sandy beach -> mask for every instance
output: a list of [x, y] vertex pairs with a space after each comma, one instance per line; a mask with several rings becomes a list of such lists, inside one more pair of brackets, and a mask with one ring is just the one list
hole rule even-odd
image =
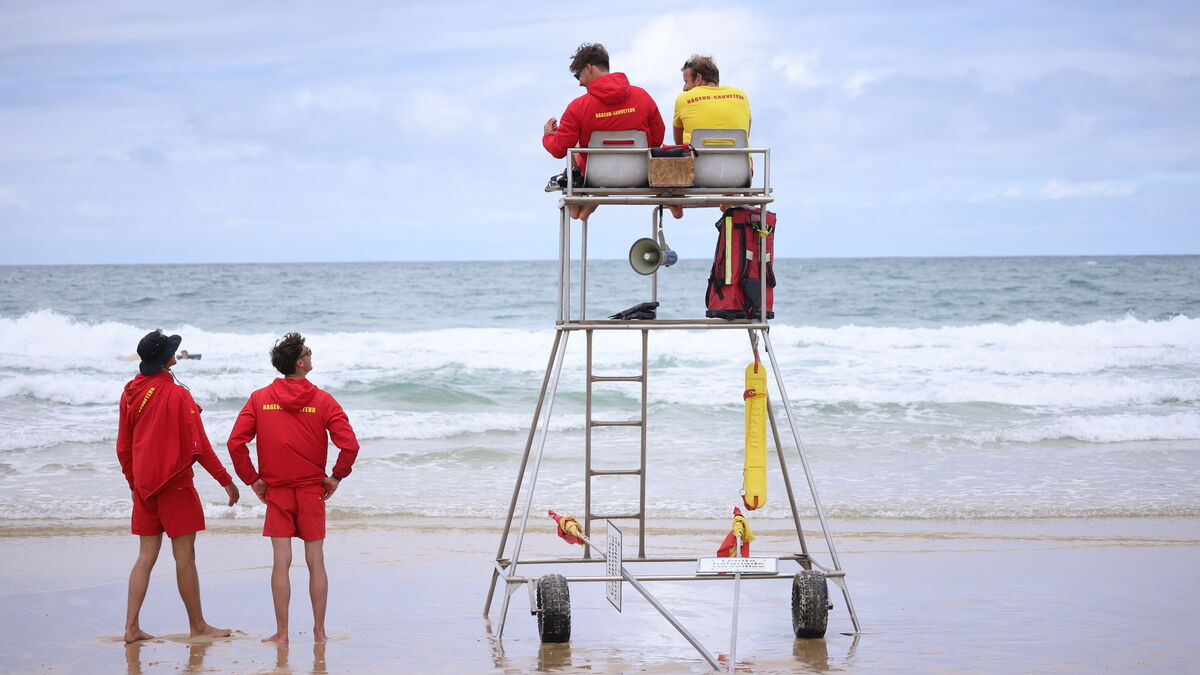
[[[502, 644], [492, 637], [494, 623], [480, 616], [500, 526], [499, 522], [425, 519], [332, 520], [326, 551], [331, 576], [330, 643], [312, 643], [304, 569], [293, 569], [292, 642], [284, 649], [259, 643], [274, 627], [268, 587], [270, 552], [253, 522], [213, 520], [197, 544], [206, 616], [212, 624], [235, 629], [232, 639], [191, 640], [176, 591], [169, 549], [160, 558], [141, 622], [157, 639], [126, 647], [120, 640], [127, 576], [137, 542], [111, 520], [66, 525], [18, 521], [0, 530], [1, 670], [20, 673], [171, 672], [275, 673], [402, 672], [707, 672], [703, 659], [628, 585], [621, 615], [608, 605], [602, 584], [572, 584], [573, 634], [570, 644], [541, 646], [524, 591], [516, 593]], [[1200, 518], [917, 521], [849, 521], [832, 524], [864, 633], [855, 637], [839, 591], [831, 585], [834, 608], [825, 640], [795, 640], [790, 633], [788, 582], [769, 580], [743, 584], [737, 659], [740, 672], [1100, 672], [1143, 668], [1155, 672], [1193, 672], [1200, 662], [1200, 609], [1196, 601], [1196, 569], [1200, 569]], [[655, 582], [649, 588], [708, 648], [724, 657], [729, 649], [732, 586], [726, 582]], [[648, 530], [648, 546], [654, 555], [710, 555], [727, 523], [694, 521]], [[755, 555], [783, 554], [797, 548], [783, 521], [759, 521]], [[573, 553], [540, 521], [526, 539], [527, 555], [560, 557]]]

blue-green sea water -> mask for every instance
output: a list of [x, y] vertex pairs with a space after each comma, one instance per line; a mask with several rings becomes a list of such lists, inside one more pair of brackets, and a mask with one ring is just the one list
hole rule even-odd
[[[773, 341], [823, 504], [834, 518], [1200, 516], [1200, 257], [1162, 257], [779, 260]], [[311, 379], [341, 401], [364, 445], [354, 471], [331, 504], [335, 517], [386, 514], [501, 516], [507, 506], [554, 333], [555, 264], [550, 262], [0, 267], [0, 519], [127, 519], [128, 494], [114, 455], [118, 395], [137, 367], [126, 360], [143, 334], [157, 327], [183, 336], [182, 348], [203, 356], [173, 369], [201, 404], [210, 437], [228, 466], [224, 442], [246, 396], [274, 378], [266, 353], [280, 334], [301, 330], [315, 354]], [[743, 429], [742, 370], [752, 358], [744, 332], [660, 332], [650, 338], [648, 506], [652, 517], [725, 517], [739, 499]], [[582, 510], [583, 339], [571, 339], [534, 509]], [[620, 261], [600, 261], [590, 267], [587, 318], [598, 318], [649, 298], [649, 284]], [[660, 272], [661, 318], [701, 317], [708, 263], [692, 259]], [[637, 335], [605, 333], [596, 335], [596, 364], [600, 374], [631, 374], [640, 367]], [[597, 431], [596, 452], [601, 466], [629, 466], [637, 454], [637, 430], [616, 428]], [[639, 402], [637, 385], [610, 383], [596, 395], [597, 418], [635, 418]], [[226, 508], [217, 484], [202, 475], [196, 479], [211, 518], [253, 518], [262, 513], [254, 499]], [[613, 478], [597, 487], [598, 508], [627, 506], [636, 496], [636, 481]], [[788, 515], [778, 468], [773, 465], [766, 518]]]

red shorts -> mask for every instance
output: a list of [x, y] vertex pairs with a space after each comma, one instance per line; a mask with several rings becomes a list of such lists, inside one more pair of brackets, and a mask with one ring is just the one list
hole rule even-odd
[[190, 475], [181, 478], [170, 484], [151, 497], [145, 499], [134, 489], [133, 494], [133, 508], [131, 522], [131, 528], [133, 535], [154, 536], [165, 532], [171, 538], [204, 530], [205, 524], [203, 507]]
[[321, 484], [290, 487], [267, 487], [265, 498], [267, 505], [263, 536], [272, 537], [297, 537], [306, 541], [325, 539], [325, 502], [322, 498], [325, 491]]

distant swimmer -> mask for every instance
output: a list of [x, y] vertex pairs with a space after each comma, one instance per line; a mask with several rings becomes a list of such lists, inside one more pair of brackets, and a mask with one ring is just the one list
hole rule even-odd
[[140, 374], [126, 384], [120, 403], [116, 455], [131, 491], [132, 502], [131, 531], [140, 538], [140, 552], [129, 578], [127, 614], [124, 637], [126, 643], [153, 638], [141, 629], [139, 615], [161, 546], [164, 531], [170, 539], [175, 560], [178, 589], [187, 613], [192, 636], [227, 637], [231, 630], [212, 627], [203, 618], [194, 548], [196, 532], [205, 529], [203, 506], [193, 483], [192, 463], [198, 462], [227, 491], [229, 507], [239, 501], [239, 490], [213, 451], [200, 418], [201, 409], [186, 388], [176, 382], [169, 368], [176, 363], [175, 354], [182, 337], [154, 331], [142, 338], [137, 347]]
[[[314, 621], [313, 636], [315, 642], [326, 642], [325, 617], [328, 598], [328, 577], [324, 562], [325, 503], [350, 473], [360, 446], [345, 412], [332, 396], [305, 378], [313, 370], [312, 351], [299, 333], [289, 333], [276, 343], [270, 353], [272, 365], [284, 376], [252, 394], [236, 419], [227, 444], [237, 474], [267, 506], [262, 536], [271, 538], [273, 561], [271, 587], [277, 626], [276, 634], [261, 640], [285, 645], [288, 641], [290, 589], [289, 571], [292, 560], [292, 537], [301, 538], [309, 573], [309, 589]], [[329, 440], [341, 450], [331, 472], [326, 474]], [[247, 444], [256, 438], [257, 470], [251, 460]]]
[[200, 360], [203, 356], [200, 354], [191, 354], [186, 350], [182, 350], [177, 356], [177, 360]]

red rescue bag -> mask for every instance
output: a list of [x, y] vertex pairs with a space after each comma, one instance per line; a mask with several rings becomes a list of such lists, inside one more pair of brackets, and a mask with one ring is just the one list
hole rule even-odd
[[759, 258], [760, 241], [765, 254], [767, 282], [765, 304], [767, 319], [773, 318], [773, 290], [776, 284], [773, 268], [773, 237], [776, 224], [776, 213], [768, 212], [764, 226], [761, 208], [736, 207], [726, 210], [716, 224], [718, 237], [712, 270], [709, 277], [706, 298], [706, 317], [728, 319], [758, 319], [763, 305]]

